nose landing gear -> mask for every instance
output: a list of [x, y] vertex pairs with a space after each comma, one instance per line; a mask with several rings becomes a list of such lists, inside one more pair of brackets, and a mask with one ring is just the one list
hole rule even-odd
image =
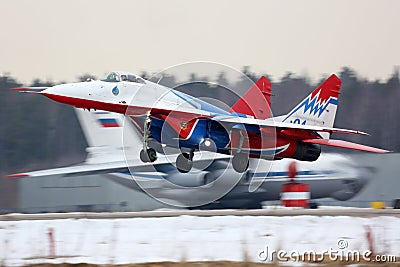
[[151, 130], [150, 132], [151, 121], [150, 114], [148, 113], [144, 123], [143, 143], [143, 148], [140, 152], [140, 158], [142, 162], [153, 162], [157, 160], [157, 154], [155, 150], [156, 149], [150, 148], [148, 146], [148, 141], [150, 137], [151, 139]]

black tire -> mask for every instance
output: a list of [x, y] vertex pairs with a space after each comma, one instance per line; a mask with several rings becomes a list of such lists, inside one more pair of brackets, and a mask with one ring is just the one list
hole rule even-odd
[[190, 159], [190, 155], [187, 153], [181, 153], [177, 158], [176, 162], [176, 166], [179, 172], [184, 173], [186, 173], [190, 171], [193, 165], [193, 161]]
[[150, 162], [148, 155], [145, 151], [145, 150], [142, 149], [140, 152], [140, 160], [145, 163]]
[[157, 154], [155, 150], [156, 149], [150, 148], [148, 150], [147, 148], [147, 153], [149, 161], [149, 162], [153, 162], [157, 160]]
[[140, 152], [140, 157], [141, 161], [146, 163], [149, 162], [153, 162], [157, 160], [157, 155], [156, 151], [152, 148], [148, 148], [147, 150], [147, 154], [143, 148]]
[[243, 173], [244, 172], [248, 169], [249, 163], [249, 158], [247, 154], [243, 153], [238, 153], [236, 154], [235, 154], [232, 160], [232, 165], [235, 171], [239, 173]]

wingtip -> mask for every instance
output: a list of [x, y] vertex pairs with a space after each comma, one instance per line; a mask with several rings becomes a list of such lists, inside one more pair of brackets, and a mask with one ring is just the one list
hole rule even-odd
[[7, 178], [18, 178], [27, 177], [30, 175], [26, 173], [17, 173], [15, 174], [11, 174], [4, 177]]

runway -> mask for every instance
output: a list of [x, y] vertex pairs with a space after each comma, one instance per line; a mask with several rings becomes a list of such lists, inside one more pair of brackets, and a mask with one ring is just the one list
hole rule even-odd
[[166, 217], [189, 216], [207, 217], [218, 216], [276, 216], [280, 217], [289, 216], [303, 216], [307, 215], [314, 216], [339, 216], [362, 217], [366, 218], [384, 216], [400, 217], [400, 209], [380, 209], [358, 208], [340, 208], [338, 209], [269, 209], [247, 210], [158, 210], [152, 211], [99, 213], [93, 212], [71, 213], [59, 213], [37, 214], [9, 214], [0, 216], [0, 221], [12, 221], [35, 220], [77, 219], [113, 219], [136, 218], [161, 218]]

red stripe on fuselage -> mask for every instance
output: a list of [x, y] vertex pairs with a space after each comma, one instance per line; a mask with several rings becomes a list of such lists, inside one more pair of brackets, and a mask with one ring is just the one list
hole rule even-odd
[[209, 118], [212, 116], [193, 114], [186, 112], [154, 108], [135, 106], [130, 106], [126, 104], [103, 102], [101, 101], [84, 99], [57, 95], [46, 93], [41, 94], [57, 102], [74, 106], [78, 108], [95, 109], [113, 112], [123, 114], [129, 116], [139, 116], [147, 114], [150, 110], [151, 116], [159, 114], [168, 115], [173, 113], [173, 117], [184, 117], [183, 121], [187, 120], [188, 117], [194, 118]]
[[[70, 97], [51, 94], [45, 93], [41, 93], [45, 96], [57, 102], [74, 106], [78, 108], [95, 109], [102, 110], [119, 113], [124, 114], [126, 113], [128, 106], [129, 105], [103, 102], [99, 101], [84, 99]], [[144, 113], [146, 112], [145, 110]]]

